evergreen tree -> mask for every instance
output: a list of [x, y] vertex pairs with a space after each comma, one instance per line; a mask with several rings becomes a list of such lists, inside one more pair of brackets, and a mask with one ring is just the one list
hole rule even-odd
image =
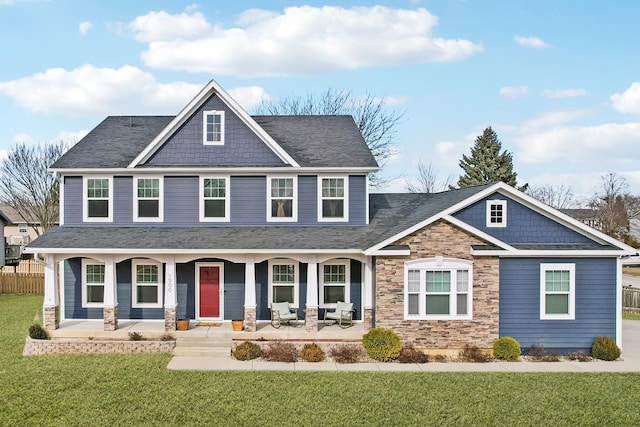
[[[512, 154], [507, 152], [506, 150], [501, 153], [501, 143], [496, 133], [489, 127], [484, 130], [482, 135], [477, 137], [470, 156], [464, 155], [459, 163], [464, 172], [459, 178], [457, 185], [461, 188], [495, 182], [502, 181], [511, 186], [515, 186], [517, 174], [513, 171]], [[525, 184], [521, 190], [527, 189]]]

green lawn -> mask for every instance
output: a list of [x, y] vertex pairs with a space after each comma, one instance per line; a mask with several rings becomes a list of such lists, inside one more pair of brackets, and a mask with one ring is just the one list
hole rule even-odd
[[640, 313], [631, 313], [623, 312], [622, 314], [622, 318], [626, 320], [640, 320]]
[[217, 425], [234, 426], [257, 425], [347, 425], [453, 425], [610, 426], [640, 425], [640, 412], [637, 407], [640, 385], [640, 374], [450, 373], [369, 373], [231, 372], [179, 372], [166, 370], [169, 354], [21, 357], [26, 332], [42, 302], [42, 296], [0, 296], [0, 425], [89, 425], [93, 426], [148, 425]]

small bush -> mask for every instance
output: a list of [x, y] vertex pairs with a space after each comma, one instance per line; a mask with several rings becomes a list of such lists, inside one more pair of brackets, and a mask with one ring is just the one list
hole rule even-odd
[[320, 362], [325, 360], [325, 354], [323, 350], [315, 343], [305, 344], [299, 353], [299, 357], [304, 360], [308, 362]]
[[142, 334], [138, 332], [133, 331], [128, 333], [129, 339], [132, 341], [139, 341], [144, 339]]
[[594, 340], [591, 349], [591, 356], [594, 358], [603, 360], [607, 361], [611, 361], [615, 360], [620, 357], [621, 353], [620, 349], [616, 344], [614, 339], [608, 336], [597, 336]]
[[356, 363], [360, 361], [363, 355], [362, 349], [357, 346], [344, 344], [335, 346], [330, 349], [329, 354], [335, 362], [340, 363]]
[[256, 359], [261, 356], [262, 352], [260, 346], [254, 343], [248, 341], [240, 344], [236, 347], [232, 354], [235, 359], [243, 361]]
[[544, 346], [533, 345], [529, 347], [527, 351], [527, 355], [531, 357], [532, 359], [536, 361], [541, 361], [544, 357], [545, 353]]
[[587, 362], [592, 360], [592, 358], [588, 355], [584, 353], [580, 352], [575, 352], [567, 355], [567, 358], [572, 361]]
[[282, 362], [296, 362], [297, 360], [298, 353], [295, 346], [291, 343], [278, 341], [269, 345], [269, 347], [265, 350], [262, 353], [263, 358], [269, 361]]
[[435, 362], [439, 362], [443, 363], [448, 362], [448, 357], [442, 354], [438, 354], [432, 357]]
[[382, 328], [373, 328], [363, 336], [362, 342], [367, 353], [372, 359], [385, 362], [397, 359], [400, 353], [402, 346], [400, 338], [391, 330]]
[[175, 339], [175, 338], [172, 334], [168, 333], [166, 333], [162, 335], [161, 340], [164, 341], [170, 341]]
[[479, 362], [483, 363], [491, 360], [491, 357], [475, 345], [465, 344], [464, 348], [459, 352], [459, 359], [466, 362]]
[[49, 338], [46, 330], [42, 328], [40, 324], [34, 323], [36, 324], [32, 324], [29, 328], [29, 336], [33, 339], [47, 340]]
[[428, 363], [428, 357], [425, 353], [418, 349], [416, 349], [412, 343], [408, 343], [403, 345], [399, 355], [398, 360], [401, 363]]
[[519, 342], [513, 338], [505, 336], [498, 339], [494, 341], [493, 348], [493, 353], [496, 358], [509, 361], [517, 359], [521, 354], [521, 348]]

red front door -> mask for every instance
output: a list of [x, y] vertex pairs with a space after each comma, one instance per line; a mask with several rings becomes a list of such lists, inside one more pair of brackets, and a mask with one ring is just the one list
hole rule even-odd
[[199, 269], [200, 305], [200, 317], [207, 318], [220, 318], [220, 268], [217, 266], [200, 266]]

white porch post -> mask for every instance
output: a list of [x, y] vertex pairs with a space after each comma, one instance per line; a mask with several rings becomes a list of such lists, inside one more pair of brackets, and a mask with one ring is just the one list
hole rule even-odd
[[363, 297], [363, 318], [365, 331], [374, 327], [373, 322], [373, 302], [374, 298], [373, 291], [373, 282], [374, 278], [373, 273], [373, 257], [367, 256], [364, 264]]
[[113, 257], [107, 257], [105, 260], [105, 268], [104, 301], [103, 311], [104, 329], [106, 331], [112, 331], [117, 329], [118, 318], [117, 313], [117, 288], [115, 266], [115, 262]]
[[57, 264], [54, 255], [45, 255], [44, 293], [43, 314], [43, 318], [44, 328], [48, 330], [53, 330], [59, 328], [59, 312], [58, 275]]
[[177, 293], [176, 274], [176, 266], [175, 259], [172, 255], [165, 258], [165, 278], [164, 301], [164, 310], [165, 332], [174, 331], [176, 328]]
[[309, 257], [307, 275], [307, 287], [305, 317], [306, 331], [318, 331], [318, 269], [317, 258], [314, 256]]
[[255, 257], [251, 255], [248, 255], [245, 260], [245, 290], [244, 313], [244, 329], [249, 332], [256, 332], [256, 310], [257, 312], [256, 295], [255, 268]]

